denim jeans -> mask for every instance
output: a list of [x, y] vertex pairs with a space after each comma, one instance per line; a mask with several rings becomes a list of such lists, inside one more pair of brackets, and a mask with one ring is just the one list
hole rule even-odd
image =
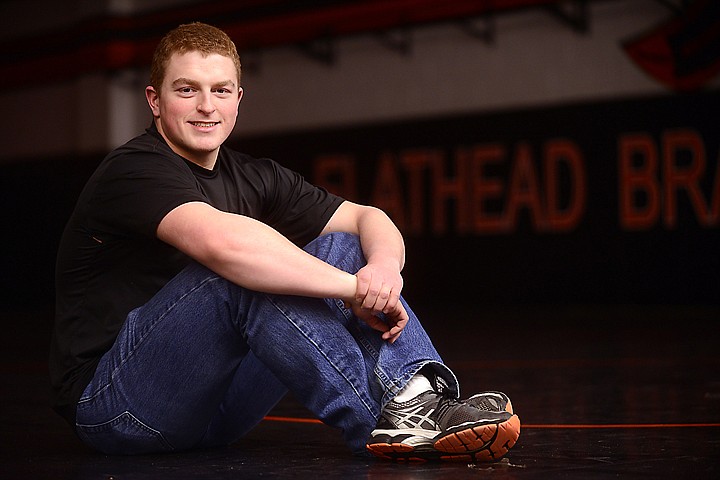
[[[395, 343], [384, 342], [378, 333], [356, 318], [339, 300], [265, 294], [239, 287], [198, 264], [190, 264], [145, 305], [130, 312], [112, 348], [101, 359], [94, 376], [78, 404], [76, 429], [83, 442], [107, 454], [130, 454], [174, 451], [231, 444], [259, 423], [288, 390], [321, 421], [342, 431], [343, 438], [353, 452], [361, 452], [383, 406], [392, 399], [418, 370], [429, 365], [457, 392], [457, 379], [443, 363], [415, 315], [405, 304], [411, 319]], [[365, 263], [357, 236], [335, 233], [318, 238], [305, 248], [310, 254], [353, 274]]]

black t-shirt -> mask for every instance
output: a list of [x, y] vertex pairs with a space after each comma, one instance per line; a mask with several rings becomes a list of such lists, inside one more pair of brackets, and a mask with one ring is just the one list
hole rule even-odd
[[191, 261], [188, 257], [155, 237], [158, 224], [172, 209], [189, 202], [205, 202], [220, 210], [250, 217], [268, 224], [300, 247], [318, 236], [343, 200], [308, 183], [298, 174], [268, 159], [258, 159], [221, 147], [218, 159], [212, 172], [192, 163], [173, 153], [153, 124], [147, 131], [109, 154], [88, 181], [62, 236], [56, 265], [56, 318], [50, 356], [50, 375], [55, 409], [73, 424], [77, 402], [93, 375], [99, 359], [112, 345], [128, 313], [146, 302]]

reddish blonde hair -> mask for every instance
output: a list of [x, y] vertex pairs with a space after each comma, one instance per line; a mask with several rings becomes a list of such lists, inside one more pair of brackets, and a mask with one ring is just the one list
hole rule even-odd
[[204, 55], [217, 54], [230, 58], [235, 65], [237, 72], [238, 87], [241, 79], [241, 65], [239, 56], [235, 45], [227, 34], [218, 28], [199, 22], [181, 25], [167, 33], [162, 39], [156, 48], [153, 56], [150, 75], [150, 83], [159, 94], [170, 58], [175, 54], [183, 54], [196, 51], [200, 52]]

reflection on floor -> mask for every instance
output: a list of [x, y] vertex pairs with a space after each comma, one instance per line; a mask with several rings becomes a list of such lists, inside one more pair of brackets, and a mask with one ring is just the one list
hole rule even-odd
[[48, 409], [45, 360], [50, 319], [48, 312], [13, 312], [0, 315], [11, 334], [0, 340], [0, 378], [2, 405], [0, 413], [0, 479], [214, 479], [310, 477], [419, 479], [460, 478], [490, 474], [495, 478], [605, 478], [609, 477], [682, 478], [720, 478], [720, 310], [716, 307], [633, 307], [557, 308], [547, 307], [528, 309], [457, 309], [439, 316], [432, 308], [417, 309], [439, 350], [461, 380], [464, 397], [482, 389], [498, 389], [509, 393], [524, 426], [518, 443], [505, 460], [495, 464], [400, 464], [350, 456], [336, 431], [314, 421], [295, 421], [312, 417], [290, 397], [283, 401], [261, 425], [236, 445], [226, 449], [179, 454], [121, 458], [99, 455], [83, 447], [59, 418]]

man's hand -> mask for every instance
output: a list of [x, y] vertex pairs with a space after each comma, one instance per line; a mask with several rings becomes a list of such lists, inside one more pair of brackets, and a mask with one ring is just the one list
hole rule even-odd
[[[397, 264], [393, 265], [391, 261], [384, 263], [370, 263], [357, 272], [357, 289], [354, 301], [351, 305], [354, 313], [374, 329], [383, 332], [382, 338], [391, 342], [396, 340], [406, 325], [409, 318], [407, 313], [400, 300], [400, 296], [403, 285], [403, 280]], [[382, 312], [386, 320], [384, 321], [377, 316]]]
[[372, 328], [382, 333], [382, 338], [390, 343], [394, 343], [400, 335], [408, 322], [409, 317], [406, 311], [400, 302], [398, 302], [396, 308], [384, 314], [385, 320], [381, 319], [371, 310], [363, 308], [361, 304], [357, 302], [347, 302], [347, 306], [351, 309], [356, 316], [362, 320]]
[[363, 308], [373, 311], [373, 313], [384, 313], [388, 314], [396, 308], [399, 302], [401, 291], [403, 287], [403, 280], [397, 265], [393, 265], [391, 261], [384, 264], [369, 263], [356, 273], [357, 281], [356, 301], [360, 303]]

